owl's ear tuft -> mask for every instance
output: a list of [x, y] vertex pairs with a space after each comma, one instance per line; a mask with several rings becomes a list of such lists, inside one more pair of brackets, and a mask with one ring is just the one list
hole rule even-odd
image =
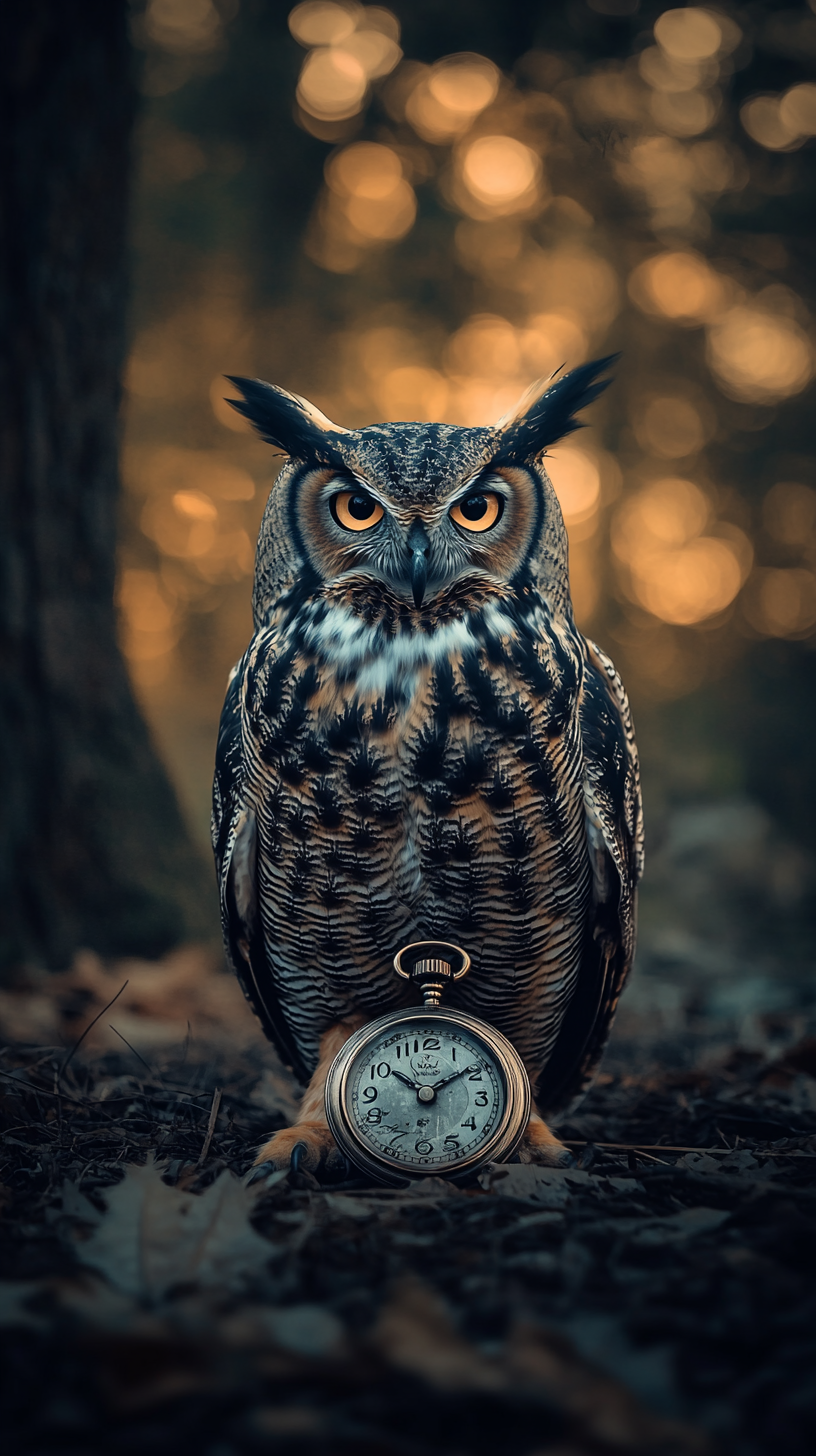
[[538, 382], [523, 397], [517, 406], [496, 424], [497, 450], [491, 464], [530, 463], [543, 453], [546, 448], [583, 425], [574, 414], [593, 402], [607, 387], [611, 380], [599, 380], [598, 376], [613, 365], [620, 356], [613, 355], [579, 366], [542, 391], [542, 382]]
[[336, 466], [343, 464], [339, 447], [341, 438], [347, 431], [331, 421], [307, 400], [261, 380], [235, 376], [225, 376], [243, 395], [243, 400], [227, 399], [227, 403], [251, 422], [263, 439], [294, 459]]

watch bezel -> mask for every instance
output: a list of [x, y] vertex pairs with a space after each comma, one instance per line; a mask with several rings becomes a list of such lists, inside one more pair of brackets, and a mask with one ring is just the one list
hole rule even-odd
[[[436, 1176], [455, 1182], [471, 1177], [476, 1170], [489, 1162], [509, 1159], [517, 1147], [528, 1124], [532, 1103], [530, 1082], [519, 1054], [504, 1035], [479, 1018], [450, 1007], [426, 1007], [408, 1007], [389, 1013], [368, 1023], [352, 1035], [337, 1054], [326, 1077], [325, 1110], [328, 1123], [338, 1145], [358, 1169], [391, 1186], [402, 1186], [418, 1178]], [[484, 1144], [465, 1159], [422, 1167], [395, 1166], [374, 1152], [360, 1135], [348, 1109], [348, 1082], [352, 1064], [366, 1043], [392, 1027], [428, 1021], [445, 1022], [458, 1031], [464, 1031], [481, 1040], [493, 1058], [504, 1085], [505, 1107], [497, 1127]]]

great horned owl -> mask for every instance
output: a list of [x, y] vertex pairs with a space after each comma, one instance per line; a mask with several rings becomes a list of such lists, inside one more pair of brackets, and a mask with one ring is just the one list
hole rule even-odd
[[611, 660], [575, 628], [569, 590], [566, 534], [557, 498], [541, 459], [544, 449], [579, 426], [573, 414], [601, 393], [604, 360], [577, 368], [549, 388], [531, 391], [516, 412], [489, 429], [400, 422], [343, 430], [298, 397], [257, 380], [232, 378], [244, 400], [230, 402], [288, 459], [271, 493], [260, 530], [253, 599], [255, 633], [231, 677], [221, 721], [214, 788], [213, 834], [227, 953], [270, 1038], [307, 1087], [296, 1127], [277, 1133], [260, 1151], [257, 1163], [284, 1167], [299, 1142], [305, 1167], [316, 1172], [339, 1159], [324, 1119], [322, 1100], [327, 1067], [339, 1046], [362, 1022], [403, 1005], [407, 993], [392, 971], [393, 951], [406, 942], [440, 939], [465, 946], [475, 968], [452, 996], [453, 1003], [491, 1022], [513, 1042], [528, 1068], [538, 1108], [522, 1145], [522, 1158], [555, 1163], [569, 1156], [539, 1115], [564, 1107], [587, 1085], [601, 1055], [634, 949], [636, 888], [643, 862], [637, 753], [626, 695]]

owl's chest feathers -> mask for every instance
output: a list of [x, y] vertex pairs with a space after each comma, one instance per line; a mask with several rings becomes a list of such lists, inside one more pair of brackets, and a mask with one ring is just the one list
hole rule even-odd
[[424, 630], [389, 631], [339, 607], [299, 621], [267, 660], [259, 649], [251, 674], [244, 728], [253, 795], [258, 809], [270, 895], [288, 904], [309, 885], [324, 905], [354, 885], [374, 886], [381, 901], [414, 905], [436, 899], [464, 924], [490, 918], [489, 901], [496, 899], [496, 915], [534, 913], [545, 898], [557, 916], [562, 882], [573, 894], [584, 875], [580, 749], [576, 709], [581, 670], [578, 651], [555, 635], [534, 639], [501, 603], [489, 602], [486, 608]]

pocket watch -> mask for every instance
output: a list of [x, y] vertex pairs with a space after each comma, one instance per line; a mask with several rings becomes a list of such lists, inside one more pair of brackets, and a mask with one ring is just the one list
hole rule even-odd
[[472, 962], [466, 952], [453, 944], [430, 941], [413, 943], [399, 951], [393, 962], [398, 975], [412, 982], [424, 996], [422, 1007], [398, 1010], [370, 1022], [351, 1036], [333, 1061], [326, 1082], [325, 1105], [328, 1124], [341, 1150], [361, 1171], [391, 1185], [404, 1185], [406, 1179], [434, 1175], [456, 1180], [468, 1179], [486, 1162], [510, 1159], [525, 1131], [531, 1111], [531, 1088], [524, 1065], [511, 1043], [488, 1023], [470, 1014], [440, 1005], [445, 988], [466, 974]]

